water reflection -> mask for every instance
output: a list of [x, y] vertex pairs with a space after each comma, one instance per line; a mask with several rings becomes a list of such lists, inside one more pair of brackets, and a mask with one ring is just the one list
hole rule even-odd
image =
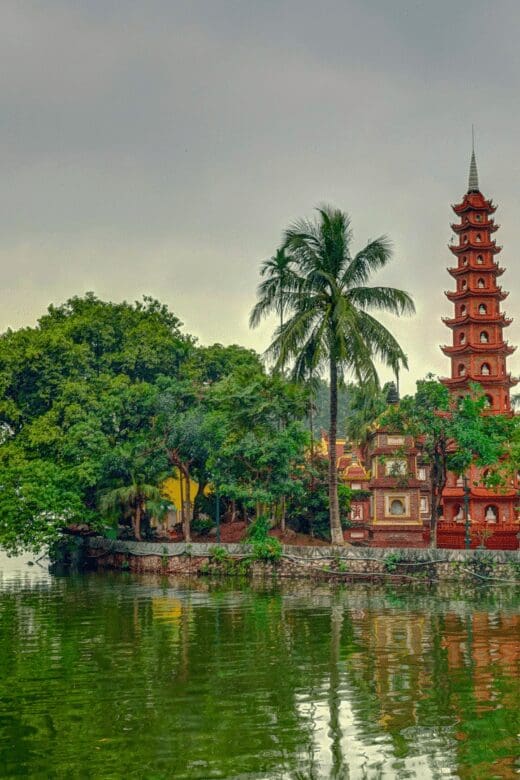
[[513, 777], [518, 751], [516, 717], [519, 708], [520, 620], [516, 593], [504, 590], [467, 592], [452, 588], [413, 591], [357, 586], [342, 589], [308, 583], [286, 583], [279, 587], [196, 580], [183, 582], [126, 574], [95, 574], [57, 578], [17, 563], [0, 561], [0, 760], [6, 776], [202, 778], [362, 778]]

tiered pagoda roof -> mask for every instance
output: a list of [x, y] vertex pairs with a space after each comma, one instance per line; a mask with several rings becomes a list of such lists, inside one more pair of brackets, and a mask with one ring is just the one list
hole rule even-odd
[[503, 338], [502, 332], [511, 322], [500, 309], [500, 305], [509, 294], [495, 283], [504, 271], [493, 258], [502, 250], [490, 236], [499, 228], [490, 216], [496, 209], [491, 200], [486, 199], [480, 191], [474, 149], [471, 156], [468, 190], [461, 203], [454, 205], [452, 209], [461, 220], [451, 225], [458, 241], [448, 247], [458, 260], [457, 267], [448, 269], [449, 274], [456, 280], [457, 286], [455, 290], [445, 292], [446, 298], [454, 304], [454, 315], [442, 319], [453, 332], [453, 343], [440, 348], [451, 360], [451, 377], [441, 380], [453, 392], [469, 392], [471, 382], [479, 382], [486, 396], [490, 412], [510, 413], [509, 391], [517, 382], [506, 369], [506, 358], [515, 351]]

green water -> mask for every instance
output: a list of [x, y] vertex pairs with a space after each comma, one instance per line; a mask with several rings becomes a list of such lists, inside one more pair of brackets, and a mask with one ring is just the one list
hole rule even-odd
[[0, 777], [46, 778], [422, 778], [514, 778], [518, 770], [520, 623], [517, 594], [506, 589], [465, 591], [455, 588], [412, 590], [361, 585], [337, 588], [303, 582], [258, 586], [235, 582], [181, 581], [118, 573], [58, 577], [0, 556]]

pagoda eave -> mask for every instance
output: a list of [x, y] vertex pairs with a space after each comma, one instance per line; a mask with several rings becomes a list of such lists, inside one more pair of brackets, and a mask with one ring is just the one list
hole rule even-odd
[[488, 316], [476, 317], [469, 315], [463, 317], [450, 318], [448, 317], [442, 317], [441, 320], [446, 326], [451, 328], [470, 323], [482, 325], [499, 325], [503, 327], [507, 327], [512, 323], [513, 319], [503, 317], [491, 318]]
[[481, 203], [470, 203], [467, 195], [461, 204], [452, 204], [451, 208], [458, 215], [472, 210], [480, 212], [495, 213], [497, 206], [494, 205], [492, 201], [488, 201], [483, 198]]
[[[504, 491], [499, 493], [485, 488], [478, 488], [474, 486], [470, 489], [469, 498], [485, 501], [495, 498], [509, 498], [516, 497], [517, 493], [513, 490]], [[443, 491], [443, 497], [463, 500], [465, 494], [463, 487], [458, 486], [450, 487], [445, 487]]]
[[453, 254], [458, 255], [463, 254], [471, 250], [484, 252], [488, 251], [495, 255], [502, 251], [502, 247], [497, 245], [493, 242], [486, 244], [469, 242], [462, 245], [456, 245], [448, 244], [448, 247]]
[[472, 296], [485, 297], [491, 297], [503, 301], [508, 297], [509, 293], [501, 290], [501, 288], [496, 288], [495, 290], [483, 288], [467, 288], [469, 289], [458, 291], [444, 291], [445, 296], [451, 301], [455, 301], [467, 298], [471, 298]]
[[499, 225], [496, 225], [492, 220], [486, 223], [480, 222], [471, 222], [469, 221], [465, 223], [452, 223], [450, 226], [453, 231], [458, 234], [470, 229], [481, 230], [485, 230], [491, 232], [495, 232], [499, 229]]
[[453, 346], [447, 345], [440, 346], [441, 351], [447, 356], [460, 355], [471, 353], [512, 355], [516, 350], [516, 346], [510, 346], [507, 342], [503, 342], [495, 345], [491, 344], [474, 344], [468, 343], [461, 345], [457, 345]]
[[494, 264], [491, 266], [482, 266], [478, 265], [474, 266], [469, 265], [452, 267], [447, 267], [446, 270], [453, 278], [466, 274], [470, 272], [486, 274], [493, 274], [498, 277], [502, 275], [505, 271], [504, 268]]
[[441, 378], [440, 380], [442, 384], [448, 387], [461, 388], [467, 388], [470, 383], [475, 383], [480, 384], [483, 388], [498, 386], [512, 387], [518, 384], [518, 379], [511, 376], [512, 375], [501, 376], [477, 375], [479, 374], [471, 375], [467, 374], [463, 376], [448, 378]]

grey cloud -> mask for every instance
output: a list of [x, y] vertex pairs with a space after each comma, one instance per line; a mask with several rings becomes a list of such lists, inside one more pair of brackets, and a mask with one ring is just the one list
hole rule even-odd
[[[507, 308], [514, 315], [520, 288], [514, 250], [520, 239], [517, 153], [519, 52], [516, 40], [520, 13], [517, 2], [411, 2], [380, 0], [331, 0], [317, 5], [306, 0], [197, 0], [153, 2], [6, 0], [0, 12], [0, 47], [4, 64], [0, 71], [0, 261], [2, 273], [0, 328], [32, 322], [48, 303], [91, 288], [109, 298], [135, 298], [148, 291], [166, 300], [202, 340], [238, 341], [262, 349], [269, 339], [269, 326], [251, 334], [246, 315], [253, 302], [260, 260], [274, 251], [285, 224], [327, 200], [350, 212], [358, 245], [377, 234], [388, 233], [394, 241], [396, 260], [381, 280], [408, 288], [416, 297], [419, 313], [413, 321], [389, 322], [410, 354], [410, 372], [405, 388], [428, 369], [447, 370], [447, 362], [436, 346], [448, 337], [439, 315], [450, 311], [441, 291], [448, 287], [450, 203], [461, 197], [466, 183], [471, 122], [477, 125], [482, 188], [499, 202], [500, 240], [504, 243], [505, 287], [512, 291]], [[513, 342], [520, 332], [511, 328]]]

